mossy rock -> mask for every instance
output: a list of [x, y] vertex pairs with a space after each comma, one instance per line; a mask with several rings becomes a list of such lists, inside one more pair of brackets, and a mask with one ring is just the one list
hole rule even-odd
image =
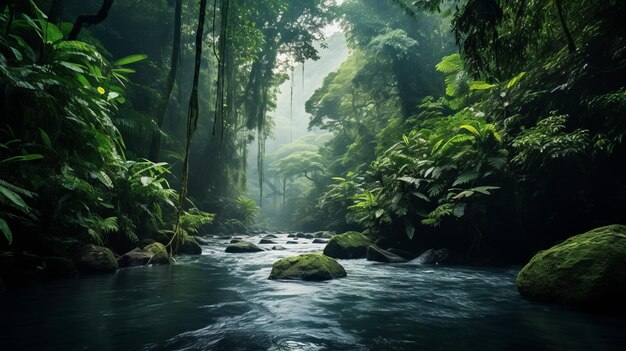
[[171, 260], [170, 259], [169, 251], [167, 249], [163, 244], [156, 242], [151, 244], [144, 247], [144, 251], [150, 252], [154, 255], [151, 259], [150, 264], [169, 264]]
[[230, 245], [226, 248], [225, 252], [230, 253], [251, 253], [264, 251], [263, 249], [259, 247], [252, 243], [244, 241], [242, 241]]
[[180, 244], [179, 244], [176, 252], [179, 254], [188, 255], [201, 255], [202, 253], [202, 249], [201, 247], [192, 237], [188, 236], [184, 236], [184, 238]]
[[110, 249], [104, 247], [93, 245], [87, 245], [82, 248], [78, 263], [80, 268], [88, 272], [95, 273], [111, 273], [116, 271], [119, 266], [114, 254]]
[[357, 232], [348, 232], [343, 234], [334, 236], [326, 246], [324, 249], [324, 254], [331, 257], [341, 259], [352, 259], [367, 258], [367, 249], [372, 243], [364, 234]]
[[118, 260], [118, 265], [121, 267], [130, 267], [147, 265], [150, 261], [154, 255], [152, 252], [142, 250], [137, 247], [121, 256]]
[[274, 263], [270, 274], [269, 279], [292, 279], [310, 281], [321, 281], [342, 278], [347, 276], [345, 269], [333, 259], [324, 255], [317, 253], [290, 257], [282, 259]]
[[563, 304], [587, 309], [626, 312], [626, 268], [626, 226], [620, 225], [611, 225], [592, 230], [586, 233], [574, 236], [560, 244], [536, 254], [526, 266], [518, 274], [516, 283], [520, 294], [528, 298], [540, 301]]

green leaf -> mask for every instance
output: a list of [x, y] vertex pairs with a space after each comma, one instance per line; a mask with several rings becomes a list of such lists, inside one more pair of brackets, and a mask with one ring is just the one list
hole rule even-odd
[[134, 63], [145, 60], [148, 56], [144, 54], [137, 54], [133, 55], [130, 55], [118, 60], [113, 63], [114, 66], [122, 66]]
[[3, 164], [8, 164], [14, 162], [32, 161], [33, 160], [41, 159], [44, 157], [40, 154], [28, 154], [26, 155], [14, 156], [0, 161], [0, 165]]
[[469, 132], [477, 137], [480, 137], [480, 132], [474, 127], [470, 125], [463, 125], [458, 128], [463, 129]]
[[473, 81], [469, 83], [469, 86], [470, 90], [487, 90], [493, 88], [495, 85], [482, 81]]
[[379, 209], [375, 211], [375, 216], [376, 218], [380, 218], [384, 213], [384, 210], [383, 209]]
[[409, 239], [412, 240], [414, 236], [415, 232], [415, 228], [413, 224], [409, 222], [410, 223], [406, 223], [405, 228], [406, 233]]
[[506, 85], [506, 87], [507, 89], [513, 87], [526, 73], [527, 72], [522, 72], [516, 76], [509, 81]]
[[27, 213], [31, 211], [29, 207], [20, 196], [16, 193], [7, 188], [0, 185], [0, 194], [2, 195], [10, 201], [22, 211]]
[[12, 243], [12, 233], [6, 221], [5, 220], [0, 218], [0, 229], [6, 238], [8, 242], [9, 245], [13, 244]]
[[41, 138], [43, 143], [46, 147], [51, 149], [52, 147], [50, 138], [46, 132], [44, 130], [40, 129], [39, 128]]
[[89, 81], [84, 75], [79, 73], [80, 74], [76, 74], [76, 79], [85, 87], [91, 87], [91, 83]]

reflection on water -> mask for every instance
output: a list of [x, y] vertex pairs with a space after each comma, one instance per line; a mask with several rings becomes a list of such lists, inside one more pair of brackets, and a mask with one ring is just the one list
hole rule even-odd
[[[3, 350], [51, 349], [76, 350], [447, 350], [622, 350], [626, 344], [626, 319], [584, 314], [525, 301], [517, 294], [514, 283], [516, 269], [479, 269], [430, 267], [408, 264], [388, 265], [359, 260], [340, 261], [348, 273], [347, 278], [322, 283], [268, 281], [271, 265], [277, 259], [303, 252], [320, 251], [323, 247], [302, 239], [299, 245], [286, 244], [286, 234], [276, 240], [289, 250], [248, 254], [227, 254], [223, 252], [228, 240], [215, 238], [212, 244], [204, 247], [203, 257], [184, 257], [171, 266], [140, 267], [122, 270], [113, 275], [52, 282], [0, 295], [0, 344]], [[259, 236], [250, 241], [258, 243]]]

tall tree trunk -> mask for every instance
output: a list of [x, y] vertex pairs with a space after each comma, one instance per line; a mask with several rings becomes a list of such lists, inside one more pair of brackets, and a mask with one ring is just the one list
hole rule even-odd
[[562, 0], [555, 0], [555, 2], [560, 21], [562, 28], [567, 40], [568, 46], [568, 50], [572, 53], [576, 51], [576, 46], [568, 27], [567, 24], [565, 17], [564, 12], [562, 5]]
[[180, 215], [183, 210], [184, 204], [188, 193], [189, 163], [191, 144], [194, 133], [197, 127], [199, 113], [198, 90], [200, 71], [202, 59], [202, 52], [204, 32], [204, 28], [206, 16], [206, 8], [207, 0], [200, 0], [200, 10], [195, 43], [195, 61], [194, 72], [191, 95], [189, 101], [189, 106], [187, 124], [187, 137], [183, 165], [181, 181], [181, 188], [179, 196], [179, 202], [177, 228], [178, 229], [179, 225]]
[[78, 16], [71, 31], [68, 36], [68, 40], [76, 40], [83, 26], [96, 25], [100, 23], [106, 19], [113, 4], [113, 0], [104, 0], [101, 7], [97, 14], [93, 15], [82, 15]]
[[174, 32], [171, 61], [171, 64], [163, 94], [157, 110], [157, 126], [159, 130], [155, 131], [152, 136], [149, 153], [149, 159], [156, 162], [160, 159], [161, 137], [160, 131], [163, 127], [172, 91], [174, 86], [180, 54], [181, 38], [182, 4], [182, 0], [176, 0], [175, 6], [174, 23]]

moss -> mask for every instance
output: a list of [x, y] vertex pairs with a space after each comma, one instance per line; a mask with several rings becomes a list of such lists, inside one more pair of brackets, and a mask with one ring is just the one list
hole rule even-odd
[[364, 234], [357, 232], [348, 232], [343, 234], [334, 236], [326, 246], [324, 250], [324, 254], [333, 258], [348, 259], [365, 258], [367, 255], [367, 249], [372, 243]]
[[324, 255], [317, 253], [290, 257], [282, 259], [274, 263], [269, 279], [299, 279], [309, 281], [322, 281], [346, 277], [346, 272], [344, 268], [333, 259]]
[[103, 247], [92, 245], [87, 245], [82, 250], [79, 262], [80, 267], [88, 272], [97, 273], [110, 273], [116, 271], [118, 268], [118, 263], [113, 253], [110, 249]]
[[583, 234], [577, 235], [547, 250], [539, 252], [520, 272], [517, 277], [517, 286], [519, 291], [523, 296], [545, 302], [551, 302], [594, 309], [626, 310], [626, 304], [623, 297], [626, 293], [626, 232], [626, 226], [620, 225], [613, 225], [595, 229]]
[[170, 256], [168, 251], [166, 247], [162, 244], [157, 242], [145, 246], [144, 251], [150, 252], [155, 255], [150, 259], [150, 264], [170, 264]]
[[226, 248], [225, 252], [230, 253], [248, 253], [264, 251], [262, 248], [260, 248], [252, 243], [250, 243], [245, 241], [241, 241], [230, 245]]

